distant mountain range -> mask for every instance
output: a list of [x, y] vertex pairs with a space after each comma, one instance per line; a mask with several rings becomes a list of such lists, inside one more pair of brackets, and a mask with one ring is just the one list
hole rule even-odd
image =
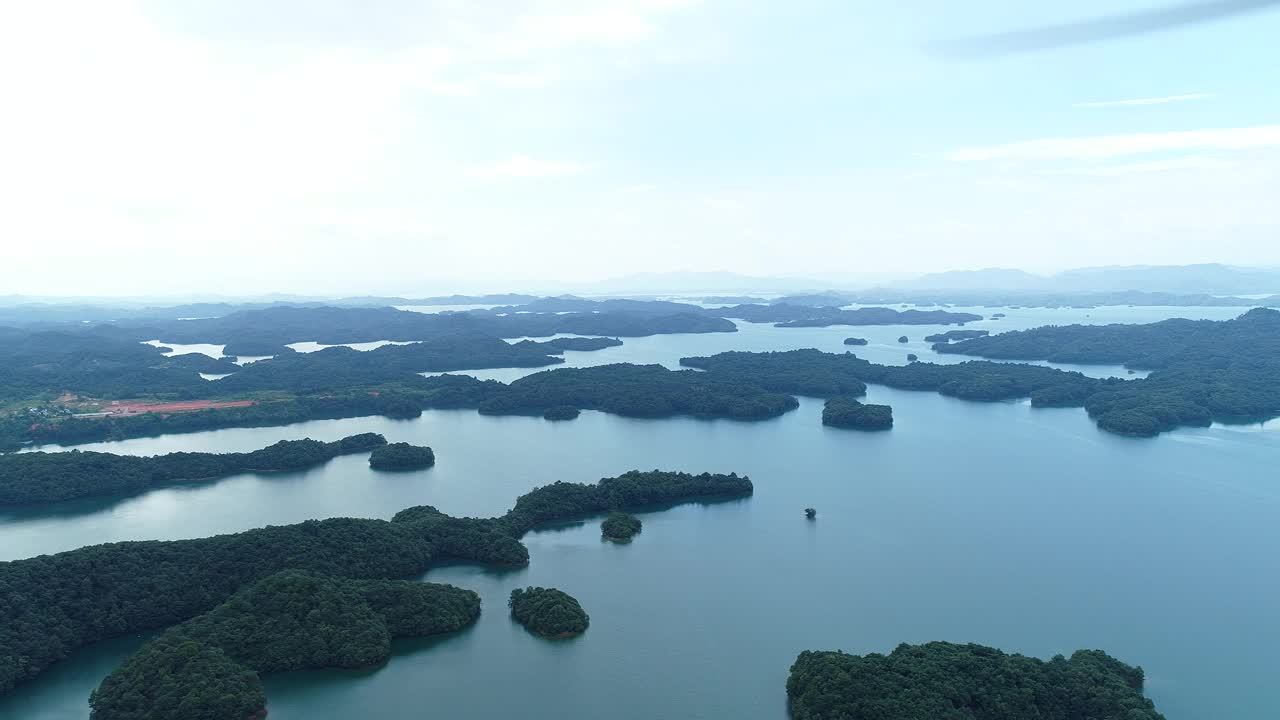
[[1231, 295], [1280, 294], [1280, 269], [1237, 267], [1219, 264], [1199, 264], [1174, 266], [1116, 266], [1073, 269], [1050, 275], [1039, 275], [1019, 270], [997, 268], [969, 271], [957, 271], [929, 274], [886, 286], [893, 288], [931, 290], [982, 290], [1092, 293], [1134, 291], [1189, 294], [1195, 293]]

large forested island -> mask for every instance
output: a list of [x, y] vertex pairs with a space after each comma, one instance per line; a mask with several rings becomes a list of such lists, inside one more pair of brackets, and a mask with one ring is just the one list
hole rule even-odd
[[1079, 363], [1121, 363], [1131, 368], [1152, 370], [1147, 378], [1120, 384], [1098, 384], [1081, 398], [1078, 391], [1050, 394], [1041, 398], [1041, 404], [1083, 405], [1104, 429], [1130, 435], [1150, 435], [1182, 425], [1203, 426], [1212, 421], [1255, 421], [1280, 415], [1280, 311], [1258, 308], [1230, 321], [1194, 321], [1177, 319], [1142, 325], [1052, 326], [979, 338], [937, 347], [937, 351], [1011, 360], [1044, 360]]
[[126, 542], [98, 545], [52, 555], [0, 563], [0, 690], [0, 694], [35, 676], [83, 646], [104, 639], [177, 624], [215, 608], [244, 587], [287, 569], [340, 578], [375, 581], [420, 575], [436, 561], [448, 559], [511, 566], [528, 564], [528, 551], [518, 538], [538, 525], [618, 510], [631, 510], [694, 501], [713, 501], [751, 496], [751, 481], [743, 476], [634, 471], [590, 485], [560, 482], [532, 490], [519, 498], [512, 510], [497, 519], [454, 518], [427, 506], [403, 510], [390, 521], [345, 518], [305, 522], [195, 540]]
[[589, 624], [589, 617], [575, 597], [555, 588], [529, 587], [512, 591], [509, 600], [512, 617], [532, 633], [551, 639], [563, 639], [584, 633]]
[[278, 442], [266, 448], [246, 453], [179, 452], [149, 457], [130, 456], [91, 451], [37, 452], [0, 455], [0, 506], [53, 502], [83, 497], [134, 493], [174, 484], [216, 478], [238, 473], [300, 470], [320, 464], [340, 455], [383, 449], [386, 439], [377, 433], [363, 433], [327, 443], [309, 439]]
[[174, 627], [145, 645], [103, 681], [90, 698], [92, 720], [244, 720], [265, 714], [266, 698], [258, 674], [291, 670], [331, 667], [356, 668], [380, 664], [390, 658], [392, 638], [450, 633], [476, 621], [480, 612], [480, 598], [473, 592], [446, 585], [387, 580], [354, 580], [286, 570], [254, 583], [210, 611]]
[[786, 686], [792, 717], [796, 720], [1028, 720], [1035, 718], [1062, 720], [1164, 720], [1151, 701], [1142, 694], [1144, 676], [1141, 668], [1131, 667], [1097, 650], [1079, 650], [1068, 659], [1058, 656], [1047, 662], [982, 646], [934, 642], [921, 645], [901, 645], [890, 654], [849, 655], [842, 652], [802, 652], [793, 665]]

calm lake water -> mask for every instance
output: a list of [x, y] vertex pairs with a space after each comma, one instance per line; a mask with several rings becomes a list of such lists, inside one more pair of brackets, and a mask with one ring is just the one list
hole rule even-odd
[[[473, 588], [483, 596], [484, 612], [476, 627], [443, 639], [401, 642], [389, 664], [376, 670], [303, 672], [267, 678], [273, 720], [349, 717], [403, 720], [431, 713], [449, 717], [786, 718], [784, 681], [790, 664], [803, 648], [885, 653], [901, 642], [978, 642], [1041, 657], [1098, 647], [1147, 670], [1147, 692], [1171, 720], [1261, 720], [1280, 716], [1274, 673], [1280, 658], [1280, 486], [1280, 428], [1276, 424], [1184, 430], [1143, 441], [1104, 434], [1078, 409], [1032, 409], [1026, 402], [980, 403], [872, 386], [867, 400], [893, 404], [896, 428], [880, 434], [822, 428], [821, 401], [803, 398], [799, 409], [771, 421], [632, 420], [589, 411], [567, 424], [520, 417], [483, 417], [472, 411], [431, 411], [412, 421], [369, 418], [309, 422], [278, 428], [231, 429], [82, 446], [121, 453], [150, 454], [180, 450], [243, 451], [291, 438], [334, 439], [366, 430], [435, 448], [437, 466], [410, 474], [374, 474], [363, 455], [342, 457], [309, 472], [241, 476], [136, 496], [0, 514], [0, 558], [12, 559], [113, 540], [194, 537], [329, 516], [389, 517], [403, 507], [426, 503], [458, 515], [499, 515], [525, 490], [557, 480], [588, 482], [635, 468], [748, 473], [756, 483], [754, 498], [722, 504], [685, 506], [643, 515], [644, 532], [629, 546], [603, 543], [595, 521], [527, 535], [532, 564], [524, 570], [500, 572], [469, 566], [436, 567], [423, 578]], [[906, 356], [897, 335], [924, 336], [921, 327], [746, 331], [730, 335], [627, 339], [611, 360], [653, 360], [726, 350], [808, 347], [856, 334], [872, 341], [859, 355]], [[0, 718], [84, 720], [88, 693], [143, 638], [126, 638], [90, 648], [0, 701]], [[579, 597], [593, 622], [585, 636], [566, 642], [539, 641], [511, 622], [504, 603], [512, 587], [553, 584]], [[1026, 311], [1029, 325], [1075, 321], [1087, 311]], [[1131, 321], [1148, 321], [1178, 310], [1144, 308]], [[1190, 312], [1228, 318], [1240, 311], [1208, 308]], [[818, 508], [816, 522], [803, 519], [805, 506]]]

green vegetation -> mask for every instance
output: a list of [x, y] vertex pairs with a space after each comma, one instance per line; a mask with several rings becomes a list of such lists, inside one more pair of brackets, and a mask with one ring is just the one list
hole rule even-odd
[[1122, 363], [1128, 367], [1153, 370], [1148, 378], [1129, 381], [1072, 382], [1068, 387], [1047, 389], [1031, 396], [1033, 404], [1044, 406], [1083, 406], [1103, 429], [1126, 435], [1149, 436], [1181, 426], [1206, 426], [1215, 419], [1227, 422], [1260, 420], [1280, 415], [1280, 312], [1256, 308], [1231, 321], [1169, 320], [1145, 325], [1065, 326], [1010, 332], [939, 347], [937, 351], [1005, 359], [1084, 363]]
[[1126, 665], [1098, 650], [1079, 650], [1068, 659], [1059, 655], [1047, 662], [978, 645], [934, 642], [921, 645], [901, 645], [890, 654], [849, 655], [842, 652], [801, 652], [793, 666], [786, 684], [792, 718], [799, 720], [1005, 720], [1040, 718], [1059, 720], [1164, 720], [1142, 693], [1143, 670]]
[[676, 415], [754, 419], [774, 417], [797, 407], [797, 401], [792, 397], [740, 378], [688, 371], [672, 371], [660, 365], [613, 364], [584, 368], [572, 368], [535, 373], [516, 380], [477, 404], [482, 414], [503, 415], [518, 414], [541, 415], [552, 407], [567, 406], [635, 417], [668, 417]]
[[864, 404], [853, 398], [845, 397], [834, 397], [825, 402], [822, 417], [823, 425], [840, 428], [866, 430], [887, 430], [893, 427], [892, 409], [889, 405]]
[[864, 346], [868, 344], [867, 340], [863, 338], [854, 337], [844, 338], [843, 344], [850, 346]]
[[898, 338], [898, 342], [901, 343], [908, 343], [909, 341], [909, 337], [905, 335], [903, 335]]
[[867, 382], [904, 389], [927, 390], [969, 400], [1006, 400], [1029, 397], [1036, 407], [1084, 407], [1102, 429], [1126, 435], [1152, 435], [1181, 426], [1204, 426], [1213, 421], [1259, 420], [1280, 415], [1280, 312], [1259, 309], [1227, 322], [1173, 320], [1149, 325], [1049, 328], [987, 336], [937, 346], [939, 352], [982, 355], [1003, 359], [1044, 359], [1062, 362], [1119, 362], [1155, 370], [1149, 378], [1129, 381], [1094, 378], [1041, 366], [976, 361], [949, 365], [913, 362], [905, 366], [875, 365], [852, 355], [803, 350], [780, 353], [724, 353], [706, 358], [683, 358], [681, 364], [707, 372], [670, 371], [661, 366], [620, 364], [539, 372], [507, 384], [461, 376], [421, 377], [413, 369], [480, 351], [476, 364], [513, 362], [512, 351], [534, 366], [560, 360], [533, 348], [512, 346], [496, 338], [449, 338], [364, 352], [338, 348], [255, 363], [216, 383], [204, 382], [194, 371], [172, 367], [149, 346], [133, 345], [125, 355], [143, 353], [144, 374], [116, 373], [123, 365], [91, 363], [84, 377], [116, 390], [155, 383], [175, 396], [192, 395], [181, 383], [194, 381], [203, 393], [234, 391], [263, 401], [246, 408], [100, 419], [70, 419], [36, 405], [0, 419], [0, 448], [13, 449], [23, 441], [72, 443], [231, 426], [283, 424], [307, 419], [378, 414], [413, 418], [425, 408], [478, 408], [481, 413], [542, 415], [552, 408], [590, 409], [634, 417], [690, 416], [750, 420], [775, 417], [799, 406], [792, 393], [824, 397], [863, 395]]
[[687, 357], [680, 360], [680, 365], [704, 370], [707, 376], [729, 380], [739, 383], [757, 385], [769, 391], [819, 397], [842, 395], [860, 396], [866, 393], [866, 384], [861, 380], [870, 364], [850, 353], [831, 354], [813, 350], [757, 353], [747, 352], [727, 352], [707, 357]]
[[589, 624], [589, 617], [575, 598], [555, 588], [529, 587], [512, 591], [509, 601], [512, 618], [537, 635], [554, 639], [571, 637], [585, 632]]
[[381, 434], [363, 433], [327, 443], [308, 439], [280, 442], [256, 451], [245, 453], [215, 453], [181, 452], [149, 457], [126, 456], [100, 452], [38, 452], [0, 455], [0, 506], [53, 502], [91, 496], [128, 494], [179, 483], [222, 477], [238, 473], [299, 470], [321, 464], [339, 455], [368, 451], [385, 445], [386, 441]]
[[620, 512], [612, 512], [601, 524], [602, 535], [607, 539], [624, 542], [629, 541], [642, 530], [642, 523], [640, 519], [628, 513]]
[[435, 461], [433, 450], [429, 447], [412, 445], [408, 443], [400, 442], [385, 445], [374, 450], [371, 454], [369, 460], [370, 467], [376, 470], [391, 471], [401, 471], [416, 470], [430, 467], [434, 465]]
[[565, 337], [542, 341], [524, 340], [514, 345], [538, 348], [548, 354], [563, 354], [566, 350], [575, 351], [595, 351], [611, 347], [621, 346], [623, 342], [617, 338], [597, 337]]
[[544, 419], [554, 421], [562, 421], [575, 419], [580, 415], [580, 411], [575, 407], [563, 405], [548, 407], [543, 413]]
[[104, 680], [90, 698], [92, 720], [206, 720], [245, 719], [265, 713], [265, 697], [258, 673], [326, 667], [356, 668], [376, 665], [389, 659], [392, 638], [452, 632], [475, 622], [481, 610], [477, 594], [451, 586], [380, 580], [355, 581], [291, 571], [274, 574], [244, 589], [214, 609], [174, 627], [139, 650]]
[[941, 333], [932, 334], [925, 337], [924, 340], [933, 343], [945, 343], [988, 336], [990, 333], [986, 330], [952, 330]]
[[918, 354], [910, 353], [907, 356], [908, 362], [915, 362], [919, 360]]
[[[750, 496], [751, 481], [743, 476], [634, 471], [590, 485], [559, 482], [527, 492], [506, 515], [492, 519], [453, 518], [426, 506], [403, 510], [391, 521], [344, 518], [277, 526], [195, 540], [127, 542], [98, 545], [58, 554], [0, 563], [0, 694], [33, 677], [85, 645], [108, 638], [174, 625], [217, 607], [242, 588], [286, 569], [340, 578], [370, 580], [419, 576], [437, 560], [445, 558], [508, 565], [526, 565], [529, 552], [517, 539], [535, 526], [611, 511]], [[226, 674], [230, 669], [209, 652], [192, 653], [192, 662]]]

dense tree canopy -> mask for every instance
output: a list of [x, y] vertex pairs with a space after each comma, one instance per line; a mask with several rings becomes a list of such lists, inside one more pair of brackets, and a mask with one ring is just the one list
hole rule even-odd
[[615, 364], [583, 368], [567, 368], [557, 372], [540, 372], [517, 379], [478, 405], [480, 413], [497, 415], [518, 414], [542, 415], [549, 407], [564, 406], [595, 410], [635, 417], [666, 417], [677, 415], [755, 419], [775, 417], [797, 406], [794, 398], [738, 377], [688, 371], [672, 371], [660, 365], [643, 365]]
[[1129, 367], [1153, 370], [1148, 378], [1126, 382], [1095, 382], [1091, 392], [1075, 382], [1068, 388], [1053, 388], [1031, 398], [1035, 405], [1083, 405], [1103, 429], [1130, 435], [1152, 435], [1181, 426], [1206, 426], [1213, 420], [1233, 421], [1266, 419], [1280, 414], [1280, 312], [1256, 308], [1232, 321], [1169, 320], [1145, 325], [1055, 326], [1005, 333], [940, 347], [938, 351], [1007, 359], [1086, 363], [1122, 363]]
[[631, 514], [623, 512], [614, 512], [609, 514], [601, 524], [602, 535], [610, 540], [621, 541], [629, 541], [642, 530], [642, 523], [640, 519]]
[[[409, 508], [390, 521], [345, 518], [315, 521], [192, 540], [111, 543], [17, 561], [0, 562], [0, 694], [34, 676], [84, 645], [116, 636], [170, 626], [215, 608], [245, 586], [287, 569], [339, 578], [372, 580], [410, 577], [424, 572], [435, 559], [449, 558], [506, 565], [526, 565], [529, 553], [518, 538], [536, 526], [609, 511], [750, 496], [753, 484], [745, 476], [634, 471], [590, 485], [557, 482], [525, 493], [505, 516], [490, 519], [452, 518], [430, 507]], [[200, 664], [218, 665], [208, 653], [198, 653]]]
[[532, 632], [543, 637], [557, 639], [571, 637], [585, 632], [589, 624], [589, 616], [574, 597], [555, 588], [529, 587], [512, 591], [509, 600], [512, 617]]
[[982, 337], [986, 336], [990, 334], [988, 330], [952, 330], [944, 332], [925, 336], [924, 340], [933, 343], [945, 343]]
[[326, 443], [309, 439], [278, 442], [266, 448], [246, 453], [217, 453], [181, 452], [145, 457], [73, 450], [68, 452], [37, 452], [0, 455], [0, 506], [52, 502], [82, 497], [133, 493], [168, 485], [253, 471], [259, 472], [297, 470], [321, 464], [339, 455], [369, 451], [386, 444], [385, 437], [375, 433], [365, 433]]
[[563, 354], [566, 350], [579, 352], [600, 350], [605, 348], [621, 346], [623, 342], [617, 338], [597, 337], [561, 337], [543, 341], [523, 340], [514, 344], [518, 347], [530, 347], [539, 349], [548, 354]]
[[414, 470], [430, 467], [435, 464], [435, 457], [433, 451], [430, 447], [412, 445], [408, 443], [400, 442], [385, 445], [374, 450], [371, 454], [369, 460], [370, 467], [377, 470], [399, 471]]
[[851, 655], [840, 652], [801, 652], [792, 668], [786, 685], [792, 717], [800, 720], [1164, 720], [1142, 693], [1143, 672], [1097, 651], [1078, 651], [1069, 659], [1058, 656], [1047, 662], [978, 645], [935, 642], [921, 645], [901, 645], [890, 654]]
[[866, 385], [862, 380], [871, 364], [849, 353], [839, 354], [824, 353], [816, 350], [795, 350], [779, 352], [726, 352], [707, 357], [685, 357], [680, 360], [681, 365], [704, 370], [709, 376], [734, 380], [738, 382], [754, 384], [771, 391], [821, 397], [840, 395], [860, 396], [866, 393]]
[[822, 424], [829, 426], [848, 429], [871, 430], [886, 430], [893, 427], [892, 409], [889, 405], [864, 404], [856, 399], [847, 397], [834, 397], [825, 402], [822, 417]]
[[843, 344], [851, 346], [864, 346], [868, 344], [868, 342], [865, 338], [853, 337], [849, 337], [844, 339]]
[[475, 593], [450, 586], [386, 580], [356, 581], [291, 571], [274, 574], [244, 589], [214, 609], [170, 629], [138, 651], [104, 680], [90, 698], [92, 720], [221, 720], [252, 717], [266, 706], [259, 673], [326, 667], [356, 668], [378, 664], [389, 658], [391, 638], [452, 632], [474, 622], [480, 614], [480, 599]]

